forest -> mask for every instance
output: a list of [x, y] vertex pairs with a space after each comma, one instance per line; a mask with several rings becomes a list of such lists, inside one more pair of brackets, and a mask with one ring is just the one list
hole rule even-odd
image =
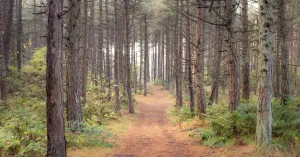
[[284, 156], [299, 157], [300, 151], [300, 0], [295, 0], [0, 0], [0, 156], [8, 157], [171, 157], [228, 156], [232, 157], [269, 156], [279, 157]]

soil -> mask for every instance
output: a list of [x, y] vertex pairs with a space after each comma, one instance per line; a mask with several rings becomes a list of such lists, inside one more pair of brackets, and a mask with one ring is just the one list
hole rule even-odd
[[[237, 145], [230, 147], [225, 147], [218, 149], [205, 146], [199, 144], [199, 138], [188, 137], [190, 132], [181, 130], [181, 126], [175, 125], [171, 121], [167, 112], [168, 110], [172, 108], [175, 103], [174, 98], [165, 90], [159, 86], [148, 85], [149, 93], [147, 96], [137, 95], [135, 97], [139, 105], [139, 111], [136, 123], [134, 125], [130, 126], [127, 133], [123, 134], [117, 142], [117, 147], [107, 152], [100, 151], [100, 148], [95, 151], [92, 149], [72, 151], [72, 157], [84, 157], [86, 156], [81, 154], [87, 154], [88, 157], [161, 157], [217, 157], [221, 156], [238, 157], [242, 157], [253, 156], [254, 149], [254, 145]], [[81, 152], [85, 150], [85, 153]]]
[[231, 149], [227, 148], [219, 149], [215, 149], [205, 146], [201, 146], [197, 143], [199, 139], [194, 139], [188, 136], [190, 132], [185, 132], [179, 129], [178, 125], [173, 125], [168, 117], [167, 110], [175, 105], [174, 99], [170, 95], [168, 91], [162, 89], [162, 87], [150, 85], [149, 90], [150, 93], [146, 97], [139, 95], [135, 97], [140, 106], [140, 111], [137, 124], [132, 127], [124, 138], [122, 145], [113, 153], [106, 156], [119, 157], [187, 157], [222, 156], [249, 156], [253, 151], [252, 146], [248, 147], [244, 146], [237, 146]]

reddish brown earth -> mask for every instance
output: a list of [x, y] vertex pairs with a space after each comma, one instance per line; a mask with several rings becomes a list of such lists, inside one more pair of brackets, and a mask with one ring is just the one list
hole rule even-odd
[[[244, 157], [253, 156], [254, 149], [253, 145], [237, 145], [230, 147], [224, 147], [219, 149], [215, 148], [212, 148], [199, 144], [200, 137], [194, 138], [188, 136], [191, 132], [181, 130], [179, 125], [174, 125], [169, 118], [167, 111], [172, 108], [175, 103], [174, 98], [170, 95], [168, 91], [162, 89], [162, 87], [149, 85], [149, 93], [146, 97], [141, 95], [134, 96], [138, 103], [138, 111], [135, 123], [130, 125], [127, 132], [121, 134], [117, 134], [118, 137], [116, 141], [117, 145], [116, 147], [111, 149], [99, 148], [92, 148], [72, 150], [68, 151], [68, 156], [73, 157], [217, 157], [221, 156], [232, 157]], [[128, 118], [129, 114], [124, 116]], [[119, 124], [123, 126], [127, 124]]]
[[136, 96], [136, 100], [140, 105], [140, 111], [138, 121], [136, 125], [129, 129], [128, 134], [125, 136], [121, 146], [113, 153], [106, 156], [119, 157], [187, 157], [222, 156], [249, 156], [254, 149], [250, 149], [242, 147], [237, 147], [230, 149], [226, 148], [215, 150], [211, 148], [205, 146], [201, 146], [197, 145], [196, 140], [188, 136], [189, 132], [184, 132], [179, 129], [178, 126], [174, 126], [170, 121], [167, 114], [167, 109], [173, 106], [174, 100], [167, 91], [162, 89], [161, 87], [149, 85], [149, 89], [150, 93], [148, 96]]

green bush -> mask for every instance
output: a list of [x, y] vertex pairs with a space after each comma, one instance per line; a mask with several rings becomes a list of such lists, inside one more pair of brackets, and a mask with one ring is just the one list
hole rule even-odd
[[275, 99], [273, 102], [273, 126], [272, 124], [273, 130], [273, 136], [277, 144], [279, 143], [283, 143], [287, 146], [291, 146], [294, 145], [299, 144], [300, 134], [300, 99], [290, 98], [287, 104], [289, 105], [282, 105], [280, 104], [280, 100]]
[[256, 105], [251, 104], [246, 102], [245, 104], [241, 104], [235, 112], [230, 112], [228, 107], [223, 104], [215, 104], [207, 108], [205, 116], [209, 123], [209, 128], [203, 128], [199, 130], [200, 136], [204, 142], [205, 145], [210, 146], [214, 146], [231, 145], [235, 143], [235, 138], [239, 138], [246, 141], [243, 142], [248, 143], [249, 139], [253, 139], [255, 134], [256, 122]]
[[[46, 48], [40, 48], [42, 49], [37, 49], [30, 62], [22, 68], [22, 76], [19, 80], [17, 71], [15, 67], [10, 66], [10, 74], [8, 79], [9, 95], [7, 102], [8, 109], [0, 113], [0, 156], [45, 156], [47, 144], [46, 125], [46, 95], [45, 86], [46, 64]], [[112, 111], [113, 107], [112, 103], [108, 102], [105, 102], [107, 95], [100, 91], [99, 87], [89, 84], [87, 85], [87, 103], [83, 111], [84, 122], [82, 123], [83, 127], [83, 132], [79, 133], [73, 133], [69, 131], [69, 128], [66, 128], [66, 135], [68, 146], [73, 146], [77, 147], [86, 146], [111, 146], [111, 143], [106, 140], [112, 136], [103, 126], [99, 126], [103, 119], [108, 119], [114, 116]]]
[[205, 116], [206, 118], [209, 122], [209, 126], [212, 130], [217, 136], [221, 136], [227, 138], [231, 138], [233, 135], [234, 122], [232, 117], [233, 117], [231, 112], [229, 112], [229, 108], [226, 106], [221, 104], [219, 105], [213, 105], [207, 108]]
[[102, 126], [99, 126], [97, 117], [93, 116], [92, 118], [83, 122], [83, 128], [81, 133], [74, 133], [67, 128], [66, 134], [67, 144], [68, 147], [79, 147], [77, 148], [84, 147], [89, 147], [98, 146], [105, 147], [109, 147], [113, 146], [113, 143], [107, 140], [114, 135], [111, 134], [111, 133]]
[[3, 120], [0, 129], [0, 152], [5, 152], [6, 155], [29, 156], [38, 155], [36, 156], [41, 156], [46, 153], [46, 127], [44, 117], [37, 114], [33, 114], [28, 108], [19, 107], [15, 109], [7, 112], [2, 115], [1, 118]]

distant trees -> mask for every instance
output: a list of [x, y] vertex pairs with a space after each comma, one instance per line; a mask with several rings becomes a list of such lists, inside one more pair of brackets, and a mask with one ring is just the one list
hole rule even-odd
[[[63, 109], [66, 109], [68, 125], [72, 132], [82, 131], [83, 127], [85, 109], [95, 104], [111, 104], [113, 110], [117, 113], [121, 113], [121, 104], [128, 103], [128, 113], [134, 113], [134, 101], [132, 90], [136, 93], [149, 94], [147, 83], [151, 81], [162, 84], [164, 88], [170, 90], [175, 96], [178, 109], [183, 108], [187, 99], [192, 116], [196, 111], [199, 118], [203, 118], [207, 108], [219, 103], [219, 95], [223, 93], [228, 94], [228, 106], [230, 111], [236, 111], [240, 105], [251, 100], [251, 95], [256, 94], [259, 98], [257, 120], [257, 146], [268, 145], [271, 139], [271, 101], [273, 96], [281, 100], [281, 104], [288, 105], [290, 97], [299, 95], [299, 62], [300, 54], [297, 50], [300, 44], [299, 35], [300, 26], [297, 18], [299, 11], [297, 9], [298, 1], [274, 0], [259, 0], [259, 15], [248, 0], [241, 0], [241, 4], [234, 0], [154, 0], [90, 0], [69, 0], [64, 3], [66, 7], [63, 11], [63, 2], [56, 0], [48, 0], [47, 8], [43, 1], [3, 0], [0, 4], [0, 81], [1, 100], [5, 105], [10, 95], [16, 93], [14, 88], [21, 88], [20, 84], [23, 68], [27, 65], [36, 49], [46, 46], [43, 39], [47, 39], [47, 74], [46, 87], [47, 96], [48, 154], [52, 156], [65, 156], [64, 125]], [[99, 101], [90, 102], [90, 98], [94, 92], [99, 90]], [[16, 81], [11, 81], [11, 77], [16, 77]], [[3, 105], [8, 110], [9, 106]]]

